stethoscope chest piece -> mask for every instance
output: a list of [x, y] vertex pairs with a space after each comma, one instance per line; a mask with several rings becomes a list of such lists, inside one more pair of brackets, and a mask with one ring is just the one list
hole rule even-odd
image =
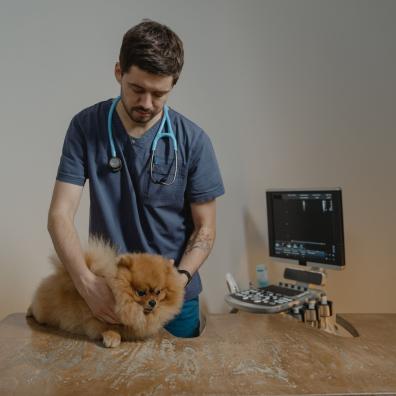
[[112, 172], [115, 172], [113, 173], [120, 171], [122, 167], [122, 162], [120, 158], [116, 157], [111, 157], [108, 163], [109, 166]]

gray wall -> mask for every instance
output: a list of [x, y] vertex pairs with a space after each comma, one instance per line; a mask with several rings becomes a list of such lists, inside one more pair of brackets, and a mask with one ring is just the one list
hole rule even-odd
[[[343, 188], [347, 268], [341, 272], [329, 272], [327, 290], [338, 312], [396, 312], [394, 235], [395, 213], [395, 145], [396, 53], [396, 1], [298, 1], [210, 0], [204, 1], [48, 1], [2, 1], [0, 17], [1, 146], [0, 267], [0, 317], [12, 312], [25, 310], [40, 279], [51, 271], [46, 258], [52, 248], [46, 229], [46, 217], [64, 135], [71, 117], [81, 109], [118, 93], [113, 71], [123, 33], [146, 16], [167, 24], [179, 34], [185, 43], [186, 61], [181, 78], [170, 99], [170, 104], [203, 127], [213, 139], [228, 194], [218, 200], [218, 235], [214, 251], [202, 269], [204, 284], [203, 303], [210, 312], [226, 312], [224, 274], [231, 271], [241, 286], [246, 286], [258, 262], [268, 264], [273, 282], [280, 280], [284, 264], [268, 259], [265, 189], [282, 187], [326, 187], [339, 186]], [[78, 226], [82, 240], [87, 237], [88, 217], [88, 187], [78, 214]]]

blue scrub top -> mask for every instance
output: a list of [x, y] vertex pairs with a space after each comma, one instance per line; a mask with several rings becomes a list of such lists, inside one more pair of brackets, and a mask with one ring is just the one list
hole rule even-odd
[[[178, 171], [175, 182], [169, 186], [152, 183], [150, 176], [150, 157], [152, 142], [159, 128], [160, 120], [139, 139], [132, 138], [128, 135], [116, 111], [113, 116], [113, 135], [117, 156], [121, 158], [123, 166], [120, 172], [113, 173], [107, 164], [111, 156], [107, 127], [107, 118], [112, 99], [94, 105], [78, 113], [72, 120], [66, 135], [57, 175], [57, 180], [82, 186], [89, 178], [90, 196], [90, 234], [101, 236], [118, 247], [119, 253], [132, 252], [147, 252], [173, 258], [178, 266], [187, 242], [193, 230], [190, 202], [206, 202], [224, 194], [224, 187], [216, 158], [210, 139], [202, 129], [182, 115], [169, 108], [169, 115], [178, 144]], [[174, 152], [170, 139], [164, 138], [159, 141], [156, 152], [156, 159], [153, 175], [156, 180], [166, 178], [169, 173], [173, 178]], [[200, 277], [197, 271], [186, 291], [185, 300], [196, 297], [202, 289]]]

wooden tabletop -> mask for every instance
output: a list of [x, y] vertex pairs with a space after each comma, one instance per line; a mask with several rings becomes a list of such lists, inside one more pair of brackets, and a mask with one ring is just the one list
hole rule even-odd
[[208, 315], [206, 327], [202, 335], [194, 339], [175, 338], [165, 331], [149, 341], [122, 343], [119, 348], [107, 349], [96, 343], [37, 325], [32, 319], [27, 320], [23, 314], [12, 314], [0, 322], [0, 395], [58, 395], [106, 395], [261, 395], [390, 393], [396, 392], [396, 314], [353, 314], [343, 315], [361, 334], [356, 338], [346, 338], [335, 336], [307, 326], [285, 315], [258, 315], [240, 312], [236, 314]]

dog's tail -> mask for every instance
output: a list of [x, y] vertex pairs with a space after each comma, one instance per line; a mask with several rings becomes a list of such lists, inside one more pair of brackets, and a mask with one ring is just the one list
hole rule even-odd
[[87, 265], [95, 274], [106, 277], [115, 275], [117, 250], [111, 243], [107, 241], [102, 238], [95, 236], [91, 236], [88, 241], [88, 244], [85, 250], [85, 258]]
[[[91, 271], [98, 275], [106, 277], [108, 275], [113, 275], [115, 267], [117, 252], [116, 248], [102, 238], [94, 236], [91, 236], [83, 250], [86, 264]], [[57, 272], [68, 272], [56, 254], [54, 253], [49, 256], [49, 260], [55, 268]]]

